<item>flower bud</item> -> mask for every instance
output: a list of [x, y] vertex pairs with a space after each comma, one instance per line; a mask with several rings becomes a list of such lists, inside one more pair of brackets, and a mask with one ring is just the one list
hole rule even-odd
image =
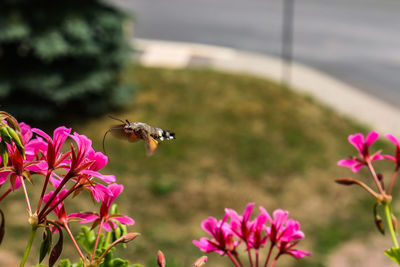
[[133, 240], [134, 239], [139, 235], [141, 234], [138, 233], [129, 233], [124, 235], [120, 238], [122, 243], [127, 243]]
[[338, 178], [340, 179], [336, 179], [335, 182], [339, 184], [346, 185], [358, 184], [357, 180], [356, 179], [348, 178]]
[[11, 127], [7, 127], [7, 132], [8, 130], [9, 135], [14, 142], [17, 148], [21, 155], [25, 158], [25, 153], [22, 136], [16, 132]]
[[203, 265], [207, 260], [207, 256], [203, 256], [201, 257], [194, 262], [193, 267], [199, 267]]
[[394, 230], [397, 232], [398, 226], [398, 222], [396, 217], [392, 215], [392, 222]]
[[376, 215], [375, 218], [375, 223], [377, 227], [377, 229], [381, 232], [379, 233], [384, 234], [384, 226], [382, 218], [378, 215]]
[[164, 254], [159, 250], [158, 253], [157, 258], [157, 262], [159, 266], [160, 267], [165, 267], [166, 262]]
[[378, 180], [380, 183], [383, 189], [384, 189], [384, 179], [383, 174], [379, 173], [377, 175]]

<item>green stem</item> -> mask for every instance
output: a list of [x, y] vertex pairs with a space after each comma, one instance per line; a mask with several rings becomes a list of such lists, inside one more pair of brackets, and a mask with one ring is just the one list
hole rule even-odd
[[399, 245], [397, 240], [395, 231], [393, 225], [392, 220], [392, 216], [390, 203], [385, 203], [384, 206], [385, 213], [386, 219], [388, 226], [390, 234], [392, 238], [393, 243], [395, 248], [399, 248]]
[[28, 258], [33, 242], [35, 238], [38, 227], [36, 226], [32, 226], [32, 230], [30, 236], [26, 249], [24, 253], [24, 255], [20, 264], [19, 267], [24, 267], [25, 264]]

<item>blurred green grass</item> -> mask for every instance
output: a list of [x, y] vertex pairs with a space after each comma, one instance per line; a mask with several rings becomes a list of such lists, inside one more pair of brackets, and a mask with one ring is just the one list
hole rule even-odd
[[[167, 258], [168, 266], [188, 266], [202, 254], [190, 241], [205, 236], [199, 225], [208, 216], [223, 217], [225, 207], [236, 209], [241, 213], [247, 202], [254, 202], [267, 208], [271, 212], [276, 208], [288, 209], [294, 219], [299, 220], [307, 237], [297, 247], [311, 251], [313, 258], [297, 261], [286, 256], [280, 266], [323, 266], [327, 256], [342, 241], [356, 237], [361, 238], [371, 231], [375, 231], [371, 214], [373, 201], [356, 188], [347, 188], [334, 184], [334, 178], [352, 175], [349, 170], [336, 166], [337, 160], [356, 152], [347, 141], [347, 135], [356, 132], [366, 132], [366, 128], [317, 103], [312, 97], [295, 93], [272, 82], [247, 75], [229, 74], [203, 69], [184, 69], [176, 70], [144, 67], [132, 65], [123, 79], [139, 84], [140, 90], [127, 111], [112, 115], [124, 120], [139, 121], [176, 132], [177, 140], [162, 142], [153, 157], [146, 157], [144, 143], [129, 143], [109, 136], [106, 140], [106, 148], [109, 158], [108, 168], [102, 173], [116, 175], [118, 183], [124, 184], [125, 192], [117, 200], [121, 212], [134, 218], [137, 222], [130, 230], [143, 234], [120, 253], [138, 263], [155, 266], [157, 249], [162, 250]], [[105, 116], [97, 119], [73, 123], [74, 130], [93, 139], [95, 149], [100, 151], [103, 134], [116, 122]], [[230, 266], [229, 261], [210, 254], [208, 266]], [[18, 237], [9, 248], [16, 248], [20, 254], [25, 247]], [[20, 231], [21, 225], [16, 224], [11, 231]], [[81, 208], [90, 204], [88, 199], [87, 203], [74, 204]], [[387, 146], [381, 142], [379, 146]]]

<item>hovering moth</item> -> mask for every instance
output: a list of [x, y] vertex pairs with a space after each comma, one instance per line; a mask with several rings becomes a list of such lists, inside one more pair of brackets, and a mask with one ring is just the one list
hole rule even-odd
[[123, 121], [117, 118], [111, 116], [109, 117], [122, 123], [114, 126], [109, 129], [105, 134], [103, 138], [103, 149], [105, 152], [105, 148], [104, 144], [106, 136], [109, 132], [118, 137], [124, 139], [128, 140], [130, 142], [135, 142], [140, 140], [144, 141], [146, 145], [147, 155], [149, 156], [153, 155], [158, 145], [158, 141], [168, 140], [175, 139], [175, 133], [155, 127], [149, 125], [145, 123], [139, 122], [135, 122]]

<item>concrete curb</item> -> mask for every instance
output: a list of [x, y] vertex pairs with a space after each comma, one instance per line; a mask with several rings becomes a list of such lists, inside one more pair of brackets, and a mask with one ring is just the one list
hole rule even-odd
[[[229, 48], [197, 44], [172, 42], [154, 40], [136, 39], [134, 42], [134, 46], [139, 52], [137, 59], [140, 63], [146, 66], [160, 66], [174, 68], [182, 68], [194, 66], [207, 67], [224, 71], [246, 73], [266, 78], [280, 82], [282, 63], [280, 59], [264, 55], [240, 51]], [[384, 102], [342, 82], [330, 76], [301, 64], [295, 63], [292, 66], [292, 78], [291, 85], [295, 91], [311, 95], [320, 102], [334, 109], [339, 113], [368, 125], [381, 133], [391, 133], [396, 135], [400, 135], [400, 123], [398, 123], [400, 116], [400, 110]]]

